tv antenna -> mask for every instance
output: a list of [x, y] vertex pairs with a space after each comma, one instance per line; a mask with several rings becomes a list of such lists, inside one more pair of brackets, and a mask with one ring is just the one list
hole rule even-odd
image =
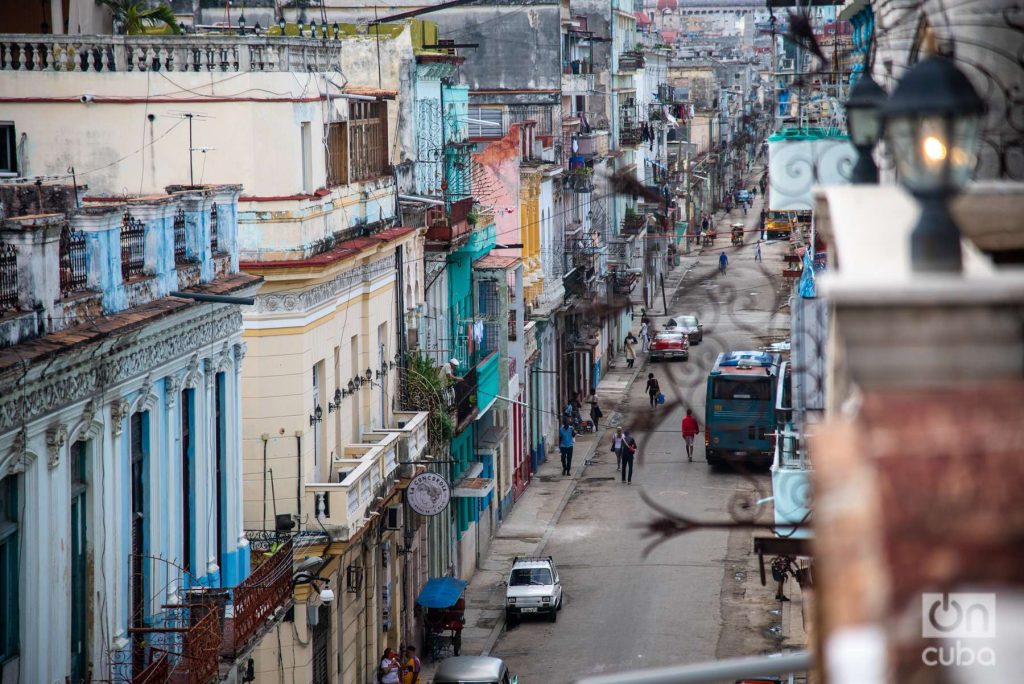
[[193, 119], [206, 120], [214, 118], [210, 115], [186, 111], [170, 111], [168, 114], [177, 118], [188, 120], [189, 136], [189, 149], [190, 187], [194, 187], [194, 166], [193, 159], [195, 151], [205, 151], [212, 148], [196, 148], [193, 144], [193, 128], [192, 130]]

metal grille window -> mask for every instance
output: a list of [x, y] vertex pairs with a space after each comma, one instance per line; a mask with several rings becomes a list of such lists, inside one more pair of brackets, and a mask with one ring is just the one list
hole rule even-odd
[[534, 131], [536, 135], [552, 135], [554, 132], [554, 122], [553, 107], [533, 105], [519, 105], [517, 106], [509, 106], [508, 111], [509, 123], [515, 123], [525, 121], [534, 121], [536, 124]]
[[19, 544], [18, 491], [17, 480], [13, 475], [0, 480], [0, 664], [17, 655], [19, 639], [18, 628], [19, 623], [18, 614], [20, 605], [19, 584]]
[[62, 296], [85, 289], [87, 280], [86, 246], [85, 235], [79, 231], [73, 231], [66, 222], [62, 229], [60, 241], [59, 263], [60, 271], [60, 286]]
[[176, 265], [184, 264], [188, 262], [186, 245], [187, 246], [186, 220], [185, 213], [183, 208], [179, 208], [175, 214], [173, 223], [174, 241], [174, 256]]
[[210, 245], [212, 254], [220, 251], [219, 247], [218, 228], [218, 212], [216, 203], [214, 203], [211, 208], [210, 221]]
[[386, 103], [372, 102], [352, 102], [350, 106], [350, 119], [348, 123], [349, 174], [349, 182], [356, 182], [376, 178], [386, 173], [388, 161], [387, 110]]
[[483, 280], [478, 283], [479, 300], [478, 301], [478, 311], [480, 315], [486, 318], [494, 318], [500, 313], [499, 308], [499, 296], [496, 282], [488, 280]]
[[6, 311], [16, 309], [18, 304], [18, 282], [16, 250], [14, 246], [0, 242], [0, 311]]
[[500, 138], [504, 135], [505, 127], [503, 123], [503, 110], [495, 107], [468, 107], [468, 133], [469, 137], [486, 138]]
[[132, 217], [129, 212], [125, 212], [123, 217], [120, 237], [122, 278], [126, 280], [141, 275], [144, 267], [144, 230], [145, 226], [143, 222]]

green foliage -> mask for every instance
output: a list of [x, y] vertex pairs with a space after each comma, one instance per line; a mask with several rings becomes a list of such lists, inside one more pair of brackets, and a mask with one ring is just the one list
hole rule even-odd
[[171, 8], [165, 4], [150, 6], [146, 0], [95, 0], [97, 4], [109, 9], [113, 15], [115, 22], [119, 22], [123, 27], [124, 32], [129, 35], [134, 35], [146, 33], [154, 33], [156, 28], [176, 34], [180, 32], [180, 28]]
[[455, 436], [455, 420], [445, 405], [443, 394], [448, 382], [442, 376], [440, 368], [428, 357], [411, 352], [406, 355], [403, 386], [403, 403], [409, 409], [429, 412], [428, 425], [428, 440], [435, 447], [449, 443]]

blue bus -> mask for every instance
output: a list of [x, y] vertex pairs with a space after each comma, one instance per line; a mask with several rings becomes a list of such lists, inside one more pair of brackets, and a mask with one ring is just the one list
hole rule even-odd
[[729, 463], [767, 467], [772, 464], [774, 453], [774, 433], [777, 429], [775, 408], [781, 358], [779, 354], [753, 351], [732, 351], [720, 353], [708, 377], [705, 416], [705, 435], [706, 459], [712, 467]]

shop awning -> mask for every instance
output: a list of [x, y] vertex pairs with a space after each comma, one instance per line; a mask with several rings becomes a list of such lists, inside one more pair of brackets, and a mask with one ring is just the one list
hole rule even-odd
[[464, 592], [467, 582], [453, 577], [439, 577], [429, 579], [421, 591], [419, 596], [416, 600], [417, 604], [426, 608], [449, 608], [457, 602]]

